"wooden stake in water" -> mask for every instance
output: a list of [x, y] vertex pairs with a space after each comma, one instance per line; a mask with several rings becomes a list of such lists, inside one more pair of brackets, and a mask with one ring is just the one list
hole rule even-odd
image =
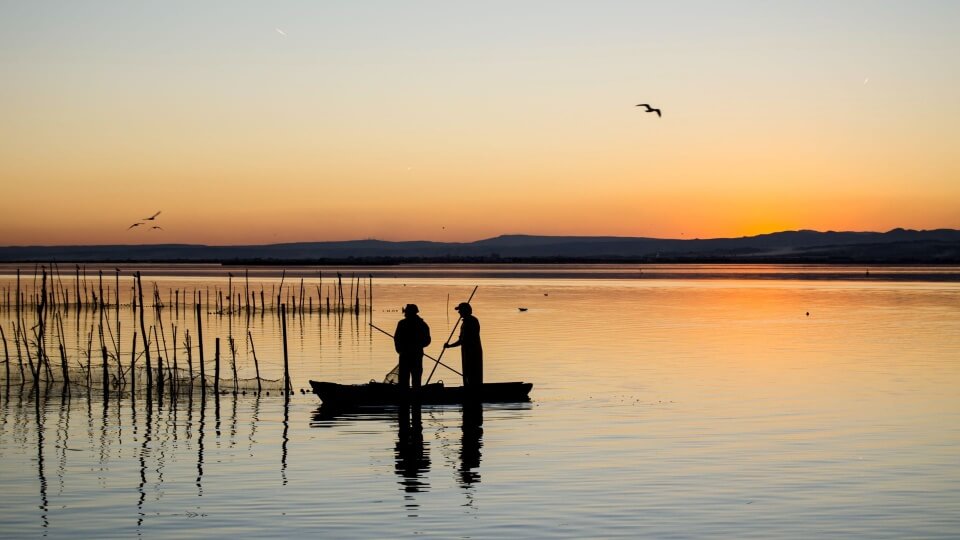
[[235, 340], [231, 335], [228, 339], [228, 343], [231, 351], [231, 363], [233, 382], [233, 394], [236, 395], [239, 389], [238, 384], [238, 377], [236, 365], [236, 353]]
[[14, 328], [15, 333], [13, 337], [14, 342], [17, 350], [18, 364], [18, 368], [20, 376], [21, 383], [26, 382], [24, 371], [24, 367], [22, 351], [19, 339], [19, 321]]
[[158, 338], [157, 335], [156, 326], [152, 326], [151, 331], [153, 339], [157, 339], [158, 344], [157, 351], [157, 360], [156, 364], [157, 380], [157, 386], [158, 394], [162, 397], [164, 382], [164, 358], [167, 355], [165, 347], [164, 350], [163, 355], [160, 354], [160, 350], [162, 334]]
[[115, 268], [115, 281], [116, 299], [115, 314], [117, 329], [117, 352], [118, 368], [120, 364], [120, 346], [121, 342], [120, 325], [120, 295], [119, 282], [120, 272], [119, 268]]
[[[0, 327], [0, 337], [2, 337], [4, 347], [5, 357], [5, 363], [6, 381], [8, 388], [10, 381], [10, 360], [8, 347], [7, 340], [1, 324]], [[259, 373], [258, 378], [259, 380]], [[252, 338], [251, 341], [252, 344]]]
[[[281, 306], [281, 298], [283, 290], [283, 285], [285, 277], [285, 269], [282, 270], [281, 280], [278, 292], [277, 290], [276, 304], [278, 307]], [[279, 315], [279, 310], [278, 313]]]
[[20, 329], [19, 334], [22, 341], [23, 349], [26, 355], [29, 369], [33, 378], [33, 382], [34, 386], [37, 386], [39, 379], [40, 366], [34, 364], [29, 345], [29, 341], [26, 334], [26, 329], [24, 328], [18, 322], [18, 326]]
[[355, 290], [354, 292], [355, 296], [354, 298], [355, 306], [354, 308], [355, 316], [359, 316], [360, 312], [360, 305], [359, 301], [360, 295], [360, 283], [361, 285], [360, 277], [357, 277]]
[[92, 349], [93, 331], [92, 326], [88, 334], [88, 343], [86, 352], [87, 362], [87, 368], [86, 379], [88, 388], [88, 392], [91, 385], [92, 387]]
[[218, 336], [215, 340], [215, 367], [214, 390], [214, 394], [219, 395], [220, 368], [220, 339]]
[[244, 290], [245, 300], [246, 307], [245, 308], [248, 315], [250, 311], [250, 305], [249, 301], [250, 297], [249, 290], [249, 270], [245, 268], [245, 285]]
[[147, 388], [152, 390], [152, 371], [150, 354], [149, 339], [145, 326], [144, 315], [145, 307], [143, 299], [143, 295], [141, 275], [137, 270], [136, 276], [139, 304], [140, 308], [139, 313], [139, 317], [141, 330], [141, 334], [143, 341], [145, 361], [147, 381]]
[[199, 303], [196, 306], [196, 311], [199, 354], [199, 370], [201, 382], [201, 391], [205, 397], [206, 389], [204, 358], [204, 354], [202, 332], [201, 307]]
[[61, 317], [59, 312], [55, 312], [55, 317], [58, 333], [58, 343], [61, 356], [61, 367], [65, 390], [69, 389], [70, 381], [69, 376], [68, 363], [66, 355], [64, 331]]
[[80, 266], [76, 264], [75, 268], [76, 274], [76, 289], [75, 293], [76, 299], [76, 309], [79, 315], [82, 304], [82, 300], [80, 290]]
[[136, 355], [137, 333], [135, 329], [133, 334], [131, 350], [130, 371], [131, 393], [132, 395], [136, 388], [135, 365]]
[[108, 359], [106, 346], [102, 344], [101, 350], [102, 354], [103, 366], [103, 383], [104, 401], [106, 401], [109, 394], [109, 390], [108, 363]]
[[171, 377], [170, 377], [171, 393], [176, 393], [176, 387], [179, 383], [179, 377], [177, 357], [177, 326], [173, 324], [172, 329], [173, 357], [173, 372]]
[[191, 337], [189, 333], [189, 328], [185, 332], [185, 346], [187, 355], [188, 367], [188, 372], [189, 380], [192, 387], [193, 380], [193, 373], [192, 350], [192, 344]]
[[257, 385], [257, 390], [258, 394], [262, 391], [259, 367], [251, 332], [248, 329], [248, 338], [250, 342], [251, 349], [253, 356], [255, 365]]
[[37, 332], [37, 347], [38, 369], [46, 357], [45, 348], [45, 333], [46, 319], [47, 297], [47, 284], [46, 286], [47, 276], [46, 269], [44, 266], [43, 271], [42, 291], [39, 304], [37, 308], [38, 317]]
[[282, 327], [283, 345], [284, 367], [284, 392], [292, 392], [292, 384], [290, 378], [289, 370], [288, 353], [287, 336], [286, 317], [285, 304], [281, 304], [281, 315]]

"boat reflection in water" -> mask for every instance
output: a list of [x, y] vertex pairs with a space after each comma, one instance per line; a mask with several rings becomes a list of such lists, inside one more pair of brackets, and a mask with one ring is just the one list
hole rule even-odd
[[[393, 405], [349, 407], [322, 405], [314, 412], [312, 426], [331, 428], [367, 421], [396, 422], [397, 436], [394, 449], [395, 459], [395, 471], [400, 489], [404, 494], [408, 509], [416, 509], [417, 505], [413, 497], [416, 493], [429, 491], [431, 468], [430, 444], [424, 439], [438, 440], [439, 450], [446, 457], [440, 462], [451, 462], [456, 455], [455, 479], [458, 485], [469, 491], [482, 481], [480, 467], [483, 456], [484, 414], [486, 408], [488, 425], [519, 417], [514, 412], [531, 410], [531, 402], [507, 404], [491, 404], [469, 403], [461, 405]], [[451, 412], [459, 413], [459, 440], [443, 436], [451, 426], [444, 419]], [[423, 419], [424, 414], [428, 417], [428, 432], [425, 438]], [[436, 425], [436, 433], [431, 432]]]

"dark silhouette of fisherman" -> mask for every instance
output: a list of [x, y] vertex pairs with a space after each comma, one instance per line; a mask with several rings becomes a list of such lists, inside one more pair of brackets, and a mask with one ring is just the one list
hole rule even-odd
[[418, 316], [419, 308], [414, 304], [408, 304], [403, 308], [404, 318], [399, 321], [394, 335], [395, 349], [399, 356], [399, 384], [405, 396], [412, 385], [414, 398], [418, 397], [423, 369], [422, 359], [424, 354], [424, 350], [431, 342], [430, 329], [426, 322]]
[[472, 306], [465, 302], [459, 304], [455, 309], [460, 313], [462, 321], [459, 339], [453, 343], [444, 344], [444, 348], [461, 347], [463, 380], [465, 388], [469, 391], [479, 391], [483, 383], [483, 354], [480, 336], [480, 325], [478, 319], [472, 315]]

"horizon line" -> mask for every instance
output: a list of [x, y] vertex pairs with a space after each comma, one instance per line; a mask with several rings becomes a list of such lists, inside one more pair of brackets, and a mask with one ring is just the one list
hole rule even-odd
[[72, 248], [97, 247], [181, 246], [226, 247], [268, 246], [306, 244], [328, 244], [360, 242], [410, 243], [461, 244], [472, 244], [501, 238], [516, 237], [590, 239], [624, 239], [674, 241], [699, 241], [720, 240], [754, 238], [778, 234], [795, 233], [842, 234], [887, 234], [898, 231], [909, 232], [959, 231], [955, 228], [913, 229], [902, 227], [896, 227], [885, 231], [867, 230], [844, 230], [790, 229], [754, 234], [753, 235], [679, 238], [674, 237], [634, 236], [610, 235], [580, 235], [509, 233], [467, 241], [447, 241], [422, 239], [404, 240], [390, 240], [375, 238], [359, 238], [336, 240], [319, 240], [285, 241], [266, 243], [250, 243], [216, 244], [178, 242], [132, 243], [38, 244], [14, 244], [0, 245], [0, 249], [17, 248]]

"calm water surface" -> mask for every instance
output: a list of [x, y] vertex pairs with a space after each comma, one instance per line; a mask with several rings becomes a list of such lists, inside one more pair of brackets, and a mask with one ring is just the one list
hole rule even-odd
[[[771, 267], [742, 267], [724, 280], [674, 275], [636, 280], [628, 267], [597, 278], [597, 268], [543, 277], [438, 277], [432, 273], [381, 275], [375, 279], [373, 308], [355, 317], [313, 312], [288, 317], [289, 358], [295, 392], [287, 404], [273, 385], [271, 395], [178, 396], [110, 394], [77, 386], [65, 397], [56, 384], [38, 394], [18, 386], [16, 350], [9, 345], [14, 375], [0, 388], [0, 537], [292, 537], [373, 538], [419, 536], [486, 538], [496, 537], [807, 538], [957, 538], [960, 531], [960, 284], [949, 280], [782, 279]], [[420, 423], [401, 430], [396, 409], [328, 412], [314, 395], [300, 393], [310, 379], [355, 383], [382, 378], [396, 363], [391, 340], [367, 326], [371, 322], [392, 332], [404, 303], [416, 302], [434, 334], [434, 356], [457, 320], [451, 307], [467, 297], [479, 285], [473, 304], [482, 326], [487, 381], [533, 381], [532, 402], [464, 411], [461, 407], [424, 407]], [[214, 339], [219, 336], [225, 363], [229, 336], [235, 337], [238, 376], [254, 377], [249, 331], [265, 378], [276, 380], [282, 376], [282, 327], [275, 313], [227, 316], [205, 308], [202, 320], [208, 366], [212, 366]], [[155, 281], [165, 301], [169, 290], [225, 290], [226, 277], [216, 272], [156, 273], [144, 280], [147, 291]], [[64, 317], [64, 337], [70, 360], [83, 368], [90, 327], [99, 323], [99, 313], [85, 310]], [[183, 333], [198, 323], [189, 310], [162, 312], [168, 360], [177, 346], [180, 363], [184, 362]], [[120, 357], [128, 363], [134, 324], [129, 306], [120, 309]], [[255, 275], [251, 289], [279, 287], [279, 277]], [[0, 309], [8, 340], [15, 314]], [[460, 378], [440, 367], [435, 375], [452, 385]], [[116, 332], [115, 314], [108, 309], [106, 337]], [[121, 302], [129, 301], [130, 277], [121, 280]], [[317, 297], [318, 280], [306, 274], [305, 285]], [[453, 349], [443, 360], [457, 368], [460, 355]], [[9, 275], [0, 278], [0, 288], [13, 283]]]

